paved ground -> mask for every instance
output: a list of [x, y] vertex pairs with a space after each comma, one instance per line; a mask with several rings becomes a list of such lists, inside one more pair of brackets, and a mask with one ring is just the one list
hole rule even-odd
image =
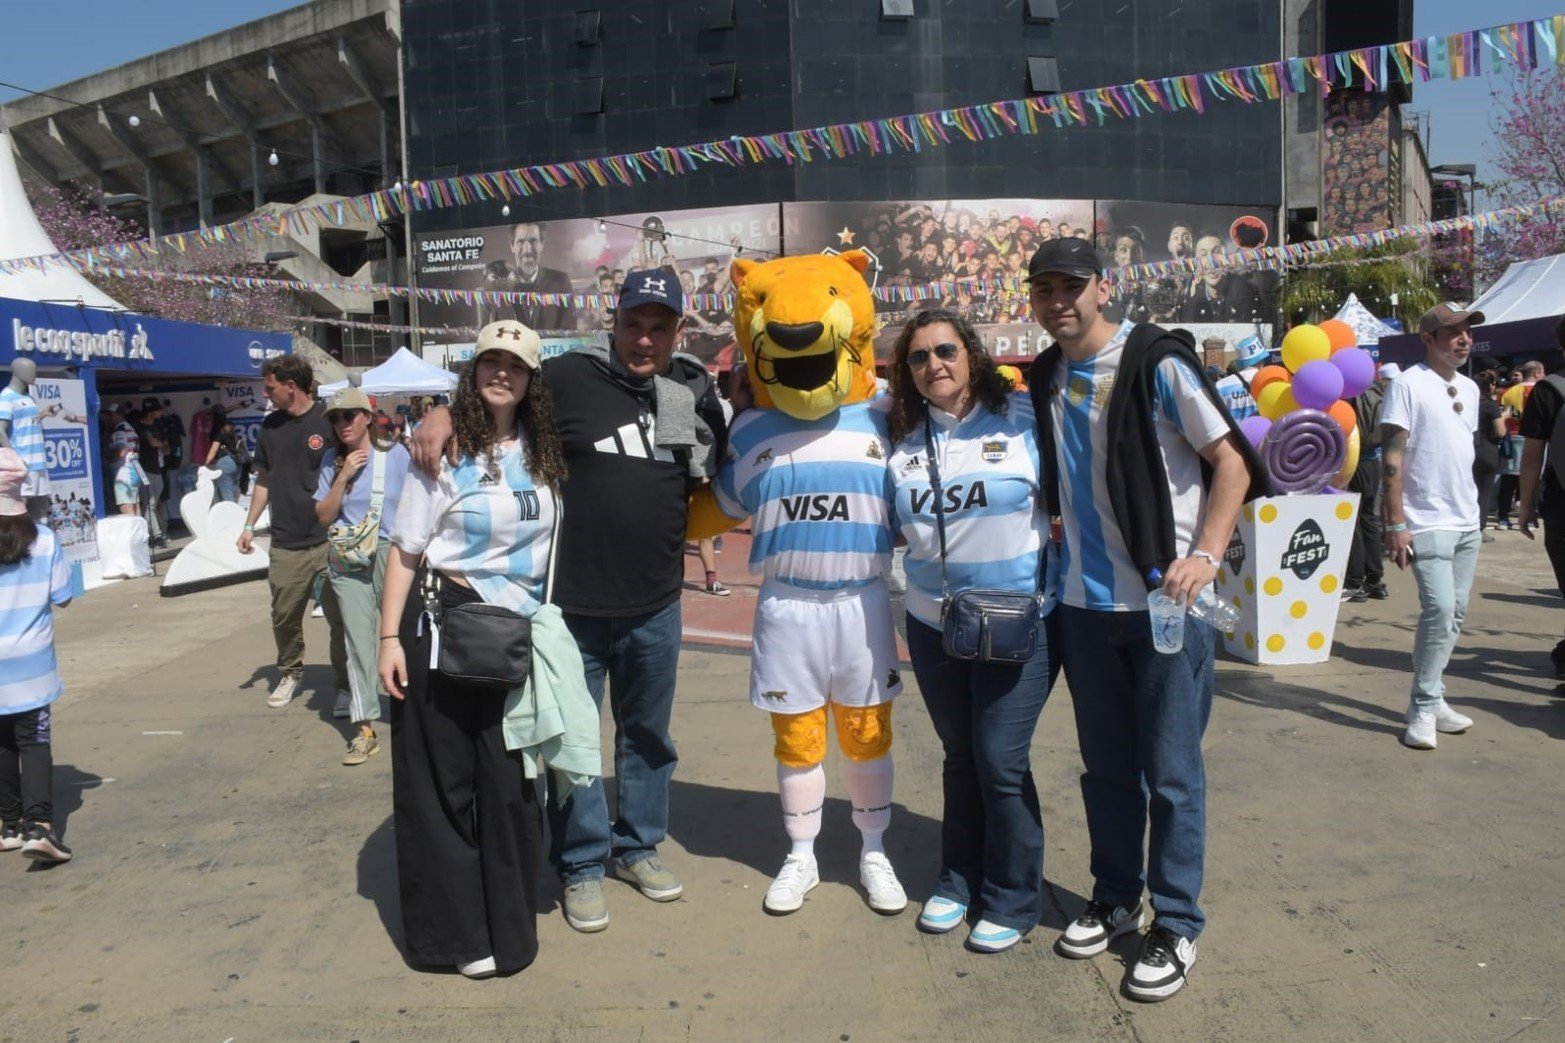
[[[261, 583], [167, 600], [148, 579], [97, 591], [62, 616], [59, 639], [69, 691], [57, 714], [57, 794], [76, 861], [44, 871], [5, 855], [0, 1040], [789, 1040], [1013, 1039], [1222, 1041], [1565, 1040], [1565, 831], [1564, 711], [1545, 659], [1562, 621], [1540, 546], [1505, 532], [1486, 548], [1468, 630], [1456, 660], [1449, 698], [1478, 722], [1428, 754], [1398, 745], [1414, 599], [1410, 579], [1393, 576], [1393, 600], [1346, 607], [1335, 659], [1323, 666], [1269, 671], [1220, 662], [1218, 702], [1208, 736], [1211, 836], [1205, 901], [1210, 920], [1190, 989], [1161, 1007], [1134, 1006], [1116, 992], [1129, 944], [1086, 964], [1058, 959], [1048, 945], [1089, 884], [1069, 695], [1062, 682], [1044, 712], [1033, 754], [1049, 829], [1050, 910], [1029, 943], [998, 957], [965, 953], [959, 936], [919, 936], [912, 909], [895, 919], [869, 913], [855, 885], [856, 843], [836, 776], [821, 851], [825, 882], [796, 916], [767, 918], [759, 900], [783, 853], [766, 724], [743, 700], [747, 658], [732, 651], [686, 650], [675, 727], [682, 754], [667, 859], [688, 883], [683, 901], [654, 906], [623, 885], [609, 886], [613, 926], [600, 936], [575, 935], [554, 909], [541, 924], [543, 954], [527, 973], [486, 983], [408, 970], [399, 955], [387, 756], [351, 771], [336, 765], [343, 738], [323, 689], [279, 712], [265, 707], [271, 650]], [[938, 844], [938, 747], [916, 694], [898, 708], [898, 806], [889, 848], [913, 897], [928, 896]], [[726, 626], [752, 607], [744, 591], [720, 602], [691, 593], [691, 618]], [[311, 623], [311, 651], [318, 657], [325, 634]], [[326, 685], [327, 671], [312, 667], [306, 681]]]

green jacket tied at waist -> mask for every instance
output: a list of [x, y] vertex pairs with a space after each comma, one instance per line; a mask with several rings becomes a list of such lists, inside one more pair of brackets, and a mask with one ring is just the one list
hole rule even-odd
[[537, 778], [539, 762], [554, 772], [556, 802], [562, 802], [575, 785], [588, 785], [602, 775], [598, 709], [587, 689], [581, 655], [557, 605], [545, 604], [532, 618], [532, 666], [529, 682], [507, 694], [502, 728], [507, 749], [523, 753], [526, 778]]

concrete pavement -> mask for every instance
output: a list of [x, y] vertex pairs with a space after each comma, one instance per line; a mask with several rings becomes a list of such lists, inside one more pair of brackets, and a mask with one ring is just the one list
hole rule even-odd
[[[687, 884], [682, 901], [656, 906], [622, 883], [608, 885], [612, 926], [599, 936], [572, 933], [550, 899], [538, 963], [517, 977], [484, 982], [409, 970], [400, 958], [387, 755], [354, 770], [337, 766], [346, 730], [330, 718], [329, 670], [311, 666], [307, 697], [280, 711], [265, 707], [272, 653], [264, 583], [160, 600], [153, 579], [98, 590], [59, 617], [59, 643], [68, 689], [56, 718], [56, 795], [76, 861], [47, 871], [0, 855], [4, 915], [0, 1039], [95, 1040], [891, 1040], [990, 1039], [1288, 1041], [1565, 1039], [1565, 834], [1564, 709], [1546, 660], [1563, 618], [1541, 546], [1503, 532], [1485, 548], [1467, 630], [1453, 664], [1449, 699], [1477, 724], [1425, 754], [1398, 745], [1416, 600], [1410, 577], [1392, 574], [1392, 600], [1345, 606], [1333, 661], [1318, 667], [1261, 669], [1219, 660], [1217, 701], [1208, 735], [1210, 843], [1204, 903], [1210, 922], [1188, 990], [1162, 1006], [1138, 1006], [1117, 994], [1131, 940], [1090, 962], [1060, 960], [1049, 944], [1090, 887], [1069, 691], [1057, 686], [1038, 728], [1033, 758], [1048, 828], [1049, 911], [1027, 944], [995, 957], [964, 952], [960, 934], [928, 938], [914, 930], [915, 906], [894, 919], [869, 912], [856, 885], [856, 842], [833, 753], [821, 861], [824, 880], [798, 915], [770, 918], [760, 899], [784, 852], [766, 720], [746, 703], [744, 653], [693, 646], [684, 654], [674, 728], [681, 752], [666, 859]], [[938, 849], [940, 751], [915, 691], [899, 703], [897, 808], [887, 846], [913, 899], [929, 895]], [[754, 596], [742, 587], [729, 599], [687, 594], [691, 614], [741, 619]], [[324, 663], [324, 625], [310, 622], [310, 660]], [[721, 558], [726, 581], [739, 564], [731, 551]]]

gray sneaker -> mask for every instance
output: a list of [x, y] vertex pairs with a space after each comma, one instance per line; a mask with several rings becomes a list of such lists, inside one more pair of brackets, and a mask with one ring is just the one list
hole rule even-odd
[[300, 679], [299, 674], [287, 674], [282, 676], [267, 698], [267, 705], [273, 708], [281, 708], [287, 706], [297, 695]]
[[674, 901], [682, 895], [683, 887], [675, 875], [664, 866], [655, 854], [644, 859], [621, 867], [621, 875], [629, 877], [645, 897], [658, 902]]
[[372, 756], [379, 753], [381, 748], [377, 737], [373, 734], [366, 736], [361, 734], [354, 737], [348, 745], [347, 750], [341, 762], [345, 766], [356, 766], [364, 763]]
[[594, 933], [604, 930], [608, 925], [609, 918], [600, 879], [592, 879], [566, 885], [564, 896], [564, 906], [565, 918], [571, 927], [582, 933]]

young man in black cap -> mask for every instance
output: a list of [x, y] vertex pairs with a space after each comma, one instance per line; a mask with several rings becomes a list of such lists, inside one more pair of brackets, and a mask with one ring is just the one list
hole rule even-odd
[[[1215, 633], [1204, 621], [1186, 620], [1183, 651], [1165, 655], [1153, 647], [1146, 598], [1155, 586], [1186, 603], [1212, 584], [1244, 499], [1265, 493], [1265, 475], [1187, 342], [1152, 324], [1111, 323], [1102, 313], [1111, 296], [1102, 258], [1088, 241], [1070, 238], [1045, 241], [1028, 265], [1033, 315], [1056, 342], [1034, 364], [1030, 386], [1037, 417], [1044, 492], [1050, 512], [1061, 517], [1058, 644], [1071, 695], [1085, 770], [1081, 779], [1095, 882], [1088, 907], [1057, 940], [1059, 954], [1084, 959], [1103, 951], [1114, 937], [1139, 930], [1143, 922], [1142, 887], [1149, 889], [1156, 915], [1123, 984], [1132, 999], [1165, 1000], [1184, 986], [1205, 920], [1199, 905], [1205, 846], [1205, 779], [1200, 742], [1212, 707]], [[1150, 817], [1150, 864], [1142, 846]]]
[[[727, 431], [714, 385], [699, 361], [674, 354], [683, 324], [684, 300], [678, 274], [670, 268], [628, 272], [614, 311], [611, 349], [580, 349], [545, 362], [541, 374], [552, 391], [569, 476], [560, 490], [563, 507], [554, 596], [583, 655], [590, 690], [600, 706], [607, 680], [616, 728], [617, 817], [610, 821], [602, 782], [575, 788], [561, 807], [550, 801], [551, 857], [565, 885], [565, 919], [579, 932], [601, 931], [609, 922], [601, 884], [608, 858], [653, 901], [674, 901], [683, 893], [680, 882], [659, 860], [656, 848], [666, 836], [670, 782], [678, 758], [669, 731], [682, 630], [680, 601], [688, 496], [692, 485], [721, 458]], [[412, 441], [417, 466], [434, 471], [451, 435], [448, 412], [431, 409]]]

